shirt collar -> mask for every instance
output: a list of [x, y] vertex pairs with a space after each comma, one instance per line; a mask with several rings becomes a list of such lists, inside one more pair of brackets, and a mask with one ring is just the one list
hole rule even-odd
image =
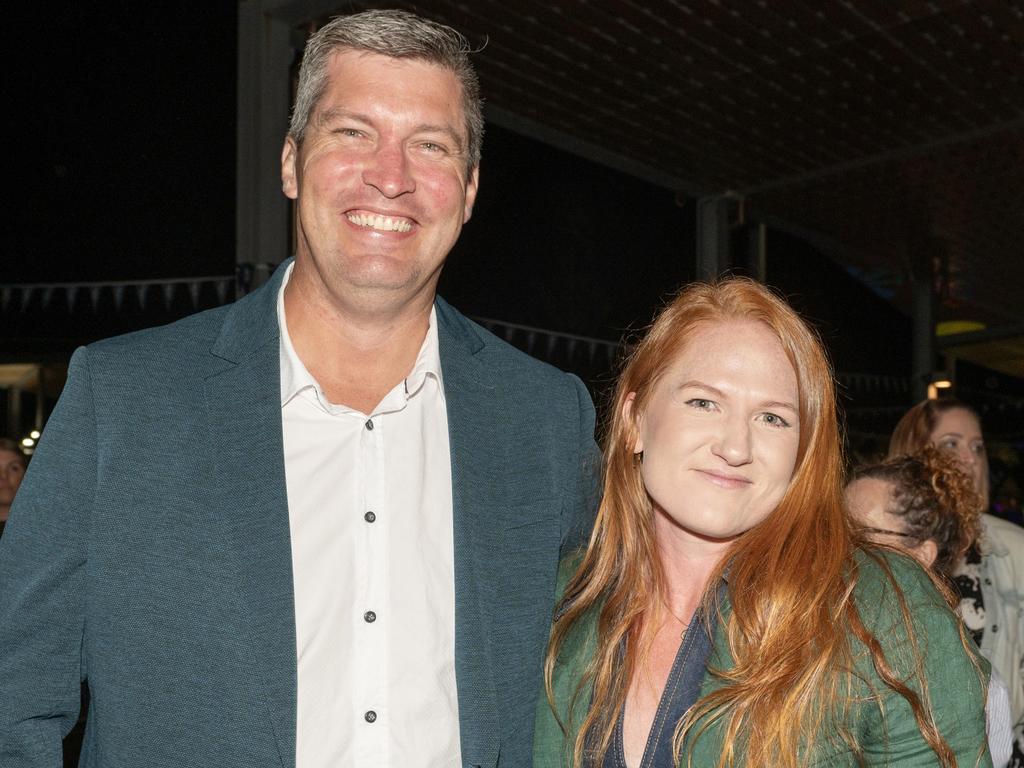
[[[287, 328], [284, 300], [284, 293], [294, 267], [293, 261], [286, 269], [277, 298], [277, 318], [280, 334], [280, 357], [281, 407], [285, 405], [301, 392], [309, 389], [326, 409], [331, 406], [318, 383], [295, 352]], [[431, 307], [428, 329], [412, 369], [398, 389], [402, 389], [402, 397], [406, 400], [421, 390], [428, 376], [436, 381], [439, 394], [444, 399], [443, 377], [441, 371], [437, 325], [436, 307]], [[391, 400], [392, 395], [388, 395], [384, 401]]]

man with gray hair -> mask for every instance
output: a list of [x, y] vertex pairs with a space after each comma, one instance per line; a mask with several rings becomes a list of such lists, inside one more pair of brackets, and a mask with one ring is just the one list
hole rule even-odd
[[581, 382], [513, 350], [435, 296], [437, 277], [476, 200], [483, 125], [478, 85], [465, 40], [453, 30], [401, 11], [373, 11], [335, 19], [309, 39], [281, 165], [283, 193], [296, 202], [297, 250], [267, 285], [231, 306], [193, 316], [170, 326], [97, 343], [75, 353], [66, 386], [19, 494], [0, 551], [0, 760], [5, 768], [60, 766], [60, 739], [77, 717], [79, 680], [87, 681], [92, 700], [81, 765], [324, 768], [328, 766], [528, 766], [559, 556], [584, 537], [594, 503], [597, 463], [592, 404]]

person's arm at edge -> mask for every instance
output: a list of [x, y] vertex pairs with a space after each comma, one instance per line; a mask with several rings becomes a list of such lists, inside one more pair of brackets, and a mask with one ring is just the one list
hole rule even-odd
[[577, 415], [576, 455], [578, 459], [575, 476], [569, 479], [576, 484], [565, 495], [562, 510], [560, 557], [564, 557], [587, 545], [600, 497], [601, 465], [602, 460], [600, 451], [595, 440], [595, 409], [588, 391], [580, 379], [572, 374], [567, 374], [574, 387], [578, 404]]
[[82, 641], [85, 615], [84, 578], [90, 516], [95, 492], [97, 469], [97, 432], [87, 350], [79, 349], [71, 359], [67, 384], [52, 415], [17, 496], [0, 547], [0, 764], [7, 768], [58, 768], [63, 764], [62, 738], [76, 723], [80, 705], [80, 683], [83, 678]]

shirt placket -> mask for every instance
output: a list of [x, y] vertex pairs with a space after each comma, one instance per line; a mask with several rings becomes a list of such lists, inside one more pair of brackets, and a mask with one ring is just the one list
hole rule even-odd
[[354, 752], [359, 765], [387, 765], [390, 723], [387, 681], [387, 627], [389, 623], [386, 604], [387, 554], [386, 541], [390, 524], [386, 502], [386, 465], [383, 416], [379, 414], [365, 419], [359, 445], [363, 489], [361, 551], [355, 555], [362, 565], [359, 571], [357, 593], [352, 617], [353, 633], [359, 649], [356, 673], [360, 693], [353, 716], [357, 719], [355, 730], [357, 735]]

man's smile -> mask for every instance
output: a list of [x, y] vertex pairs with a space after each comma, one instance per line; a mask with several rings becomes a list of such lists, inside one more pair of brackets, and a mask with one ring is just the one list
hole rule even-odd
[[404, 233], [412, 229], [413, 221], [405, 217], [384, 215], [365, 211], [350, 211], [345, 214], [348, 221], [359, 227], [382, 231], [388, 231]]

